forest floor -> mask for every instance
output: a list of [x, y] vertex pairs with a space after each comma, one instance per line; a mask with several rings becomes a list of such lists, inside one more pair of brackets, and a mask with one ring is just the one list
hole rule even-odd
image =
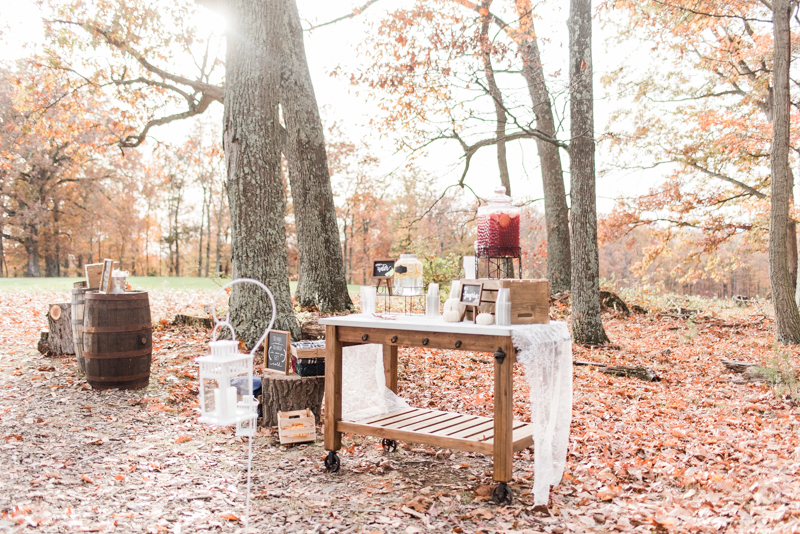
[[[324, 471], [321, 438], [314, 444], [283, 448], [269, 429], [261, 429], [254, 440], [250, 527], [256, 532], [554, 532], [800, 532], [800, 406], [788, 396], [779, 396], [769, 384], [736, 384], [739, 375], [726, 373], [719, 360], [732, 359], [770, 365], [783, 358], [800, 369], [799, 348], [775, 348], [771, 315], [756, 304], [741, 308], [710, 302], [688, 321], [682, 311], [650, 308], [650, 313], [627, 316], [608, 314], [603, 319], [614, 346], [597, 349], [574, 347], [574, 359], [611, 364], [634, 364], [652, 367], [662, 379], [658, 383], [605, 375], [592, 366], [574, 367], [574, 406], [568, 463], [563, 482], [552, 490], [549, 512], [532, 510], [533, 450], [518, 452], [514, 464], [514, 504], [498, 508], [488, 499], [492, 457], [404, 445], [395, 453], [384, 453], [374, 439], [346, 435], [340, 473], [329, 474]], [[93, 391], [78, 374], [74, 357], [45, 358], [34, 349], [49, 303], [68, 301], [68, 292], [0, 292], [0, 532], [241, 532], [246, 490], [247, 441], [197, 423], [194, 409], [197, 373], [193, 358], [207, 352], [209, 330], [170, 326], [168, 319], [187, 308], [211, 301], [213, 292], [172, 289], [150, 293], [155, 327], [151, 385], [143, 391]], [[492, 414], [492, 368], [490, 354], [410, 349], [400, 351], [400, 394], [413, 405], [484, 415]], [[521, 368], [515, 371], [515, 416], [528, 417], [529, 399]], [[567, 310], [557, 303], [551, 309], [553, 319], [565, 320]]]

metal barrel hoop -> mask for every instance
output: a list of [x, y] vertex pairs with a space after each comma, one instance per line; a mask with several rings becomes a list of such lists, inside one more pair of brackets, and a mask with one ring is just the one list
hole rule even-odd
[[266, 339], [275, 322], [277, 313], [277, 309], [273, 294], [269, 288], [264, 284], [257, 280], [248, 278], [239, 278], [226, 284], [219, 290], [215, 296], [212, 307], [212, 317], [215, 323], [215, 326], [212, 334], [216, 341], [216, 336], [217, 328], [221, 326], [227, 326], [231, 331], [234, 340], [236, 339], [234, 329], [230, 323], [230, 312], [227, 313], [224, 321], [220, 321], [217, 316], [216, 309], [218, 298], [228, 288], [239, 283], [252, 283], [263, 289], [267, 294], [269, 298], [271, 306], [271, 317], [268, 326], [259, 340], [254, 344], [253, 348], [250, 352], [250, 356], [254, 356], [257, 349]]

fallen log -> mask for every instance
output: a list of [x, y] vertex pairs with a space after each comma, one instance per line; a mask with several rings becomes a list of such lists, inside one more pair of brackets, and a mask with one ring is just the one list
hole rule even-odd
[[633, 366], [621, 365], [619, 366], [608, 366], [597, 369], [602, 373], [617, 376], [622, 376], [636, 378], [646, 381], [660, 381], [660, 377], [652, 369], [642, 366]]
[[756, 364], [750, 363], [748, 362], [729, 360], [724, 359], [720, 361], [728, 370], [737, 373], [743, 373], [749, 368], [756, 366]]
[[211, 317], [205, 316], [199, 316], [183, 314], [177, 314], [173, 320], [173, 325], [196, 326], [196, 327], [211, 328], [213, 327], [213, 321]]

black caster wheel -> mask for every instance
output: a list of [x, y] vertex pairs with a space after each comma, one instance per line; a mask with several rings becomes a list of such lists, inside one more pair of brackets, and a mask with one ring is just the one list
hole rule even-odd
[[510, 505], [513, 500], [513, 493], [511, 489], [505, 482], [500, 482], [494, 489], [492, 493], [492, 499], [495, 504], [500, 505]]
[[339, 471], [340, 467], [340, 460], [336, 452], [330, 450], [326, 457], [324, 462], [326, 470], [330, 473], [335, 473]]
[[396, 452], [397, 450], [397, 443], [395, 440], [384, 438], [381, 442], [382, 448], [383, 446], [384, 451], [389, 452]]

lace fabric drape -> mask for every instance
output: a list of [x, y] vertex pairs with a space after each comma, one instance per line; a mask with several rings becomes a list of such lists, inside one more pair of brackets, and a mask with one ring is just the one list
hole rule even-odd
[[561, 481], [566, 462], [572, 411], [572, 342], [566, 323], [552, 321], [549, 325], [516, 326], [512, 332], [512, 339], [517, 351], [517, 361], [523, 365], [527, 382], [530, 387], [531, 409], [531, 421], [534, 425], [534, 505], [547, 505], [550, 487], [556, 485]]
[[385, 382], [382, 345], [374, 344], [343, 347], [342, 356], [342, 419], [355, 422], [371, 417], [409, 408], [407, 403], [386, 387]]

